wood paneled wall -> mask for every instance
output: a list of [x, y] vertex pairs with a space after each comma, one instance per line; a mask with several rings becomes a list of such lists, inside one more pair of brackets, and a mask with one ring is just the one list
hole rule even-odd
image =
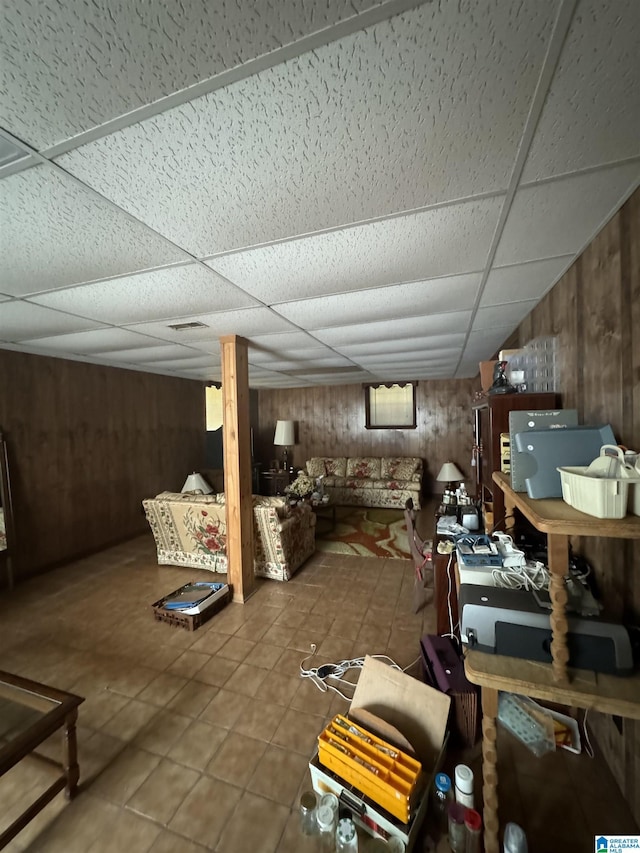
[[13, 490], [17, 547], [15, 557], [17, 579], [148, 530], [141, 506], [142, 499], [164, 490], [179, 490], [188, 472], [201, 468], [204, 458], [204, 391], [200, 382], [10, 351], [0, 350], [0, 426], [5, 433], [9, 448]]
[[[564, 407], [578, 409], [582, 423], [611, 423], [617, 440], [635, 450], [640, 450], [640, 193], [639, 189], [609, 222], [564, 276], [521, 325], [506, 346], [522, 347], [536, 337], [553, 335], [558, 339], [560, 355], [560, 389]], [[640, 626], [640, 542], [588, 538], [573, 541], [574, 548], [591, 562], [604, 603], [614, 616], [636, 626]], [[622, 733], [611, 717], [594, 714], [592, 718], [601, 745], [621, 788], [640, 824], [640, 724], [629, 720], [621, 721]]]
[[[364, 390], [359, 384], [293, 389], [263, 390], [259, 392], [259, 432], [255, 457], [264, 464], [275, 458], [281, 458], [281, 450], [272, 444], [277, 419], [290, 419], [296, 421], [297, 441], [292, 454], [294, 467], [302, 467], [311, 456], [374, 456], [391, 455], [420, 456], [425, 462], [427, 490], [444, 461], [454, 461], [471, 483], [475, 479], [470, 466], [472, 443], [472, 417], [471, 406], [474, 393], [480, 387], [478, 378], [470, 380], [419, 382], [416, 391], [417, 415], [417, 430], [365, 430]], [[435, 491], [442, 491], [441, 485], [436, 485]]]

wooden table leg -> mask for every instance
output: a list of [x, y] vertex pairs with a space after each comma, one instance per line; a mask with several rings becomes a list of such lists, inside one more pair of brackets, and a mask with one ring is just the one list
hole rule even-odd
[[65, 720], [64, 737], [64, 772], [66, 779], [66, 785], [65, 794], [67, 799], [71, 799], [76, 795], [79, 778], [79, 766], [77, 760], [77, 740], [76, 731], [77, 709], [73, 709], [67, 716]]
[[550, 618], [552, 633], [552, 646], [551, 644], [553, 676], [556, 682], [562, 682], [567, 680], [567, 666], [569, 658], [569, 653], [567, 645], [567, 636], [568, 626], [566, 612], [567, 593], [564, 578], [568, 571], [568, 564], [569, 544], [567, 534], [548, 534], [548, 555], [550, 575], [549, 593], [551, 598], [552, 610]]
[[483, 765], [483, 808], [484, 830], [484, 845], [485, 853], [499, 853], [499, 840], [498, 801], [497, 786], [498, 782], [497, 767], [497, 749], [496, 745], [497, 735], [496, 723], [498, 711], [498, 691], [493, 688], [482, 687], [481, 691], [483, 716], [482, 725], [483, 738], [482, 745]]

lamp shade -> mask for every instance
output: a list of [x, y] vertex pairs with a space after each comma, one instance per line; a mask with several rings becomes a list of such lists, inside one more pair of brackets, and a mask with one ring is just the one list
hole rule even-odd
[[449, 482], [460, 481], [464, 479], [464, 476], [453, 462], [448, 461], [443, 464], [437, 477], [437, 480], [443, 482]]
[[290, 420], [277, 420], [274, 439], [274, 445], [283, 446], [293, 446], [295, 443], [295, 438], [294, 421]]
[[188, 475], [182, 488], [182, 493], [191, 492], [201, 492], [204, 494], [209, 494], [213, 492], [213, 490], [207, 482], [199, 473], [193, 472], [192, 474]]

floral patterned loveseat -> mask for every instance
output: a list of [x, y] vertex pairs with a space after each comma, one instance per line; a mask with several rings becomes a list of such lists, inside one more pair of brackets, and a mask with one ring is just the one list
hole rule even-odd
[[371, 507], [389, 507], [404, 510], [407, 499], [412, 498], [415, 509], [419, 509], [423, 466], [422, 458], [416, 457], [314, 457], [306, 462], [306, 471], [313, 479], [322, 476], [324, 491], [329, 494], [335, 503], [341, 505], [357, 505]]
[[[142, 501], [157, 547], [158, 563], [206, 569], [216, 572], [227, 572], [226, 535], [226, 511], [224, 494], [210, 495], [164, 492], [153, 498]], [[308, 506], [303, 505], [291, 509], [283, 498], [253, 496], [254, 540], [254, 570], [256, 575], [286, 582], [315, 550], [315, 515]]]

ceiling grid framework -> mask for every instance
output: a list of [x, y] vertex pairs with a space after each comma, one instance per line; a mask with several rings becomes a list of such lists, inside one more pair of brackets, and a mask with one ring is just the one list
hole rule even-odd
[[[475, 376], [479, 361], [491, 357], [640, 182], [640, 5], [633, 0], [540, 0], [534, 4], [509, 0], [433, 2], [197, 0], [156, 4], [58, 4], [50, 0], [7, 0], [0, 12], [0, 347], [209, 381], [221, 380], [219, 336], [238, 333], [249, 341], [249, 383], [254, 388]], [[202, 325], [180, 332], [169, 327], [193, 321]]]

